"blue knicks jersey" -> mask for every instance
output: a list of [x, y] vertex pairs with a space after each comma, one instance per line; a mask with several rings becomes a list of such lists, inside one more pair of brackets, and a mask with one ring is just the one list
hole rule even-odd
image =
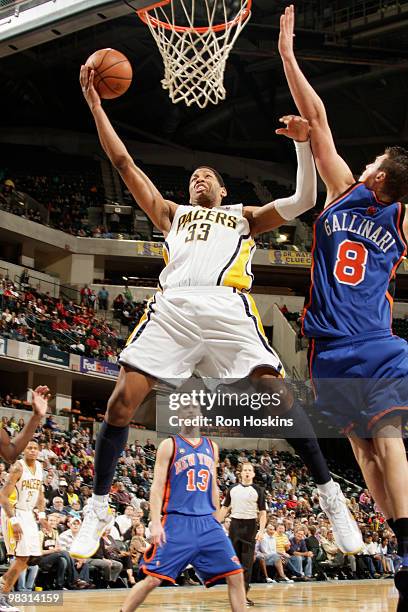
[[357, 183], [324, 210], [315, 222], [312, 255], [312, 281], [309, 303], [305, 310], [303, 320], [303, 331], [309, 338], [336, 338], [359, 335], [382, 330], [390, 330], [392, 317], [392, 297], [390, 293], [390, 284], [395, 277], [396, 270], [406, 252], [406, 245], [402, 232], [405, 207], [399, 203], [385, 204], [377, 200], [374, 192], [361, 183]]
[[163, 505], [163, 514], [179, 514], [199, 516], [211, 515], [215, 510], [212, 499], [212, 493], [214, 466], [214, 452], [212, 444], [208, 438], [202, 437], [199, 443], [195, 446], [179, 435], [173, 437], [174, 451], [172, 462], [170, 466]]

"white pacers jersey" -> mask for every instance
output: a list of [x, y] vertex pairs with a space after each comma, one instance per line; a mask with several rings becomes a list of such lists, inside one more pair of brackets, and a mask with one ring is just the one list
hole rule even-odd
[[171, 228], [163, 247], [163, 255], [166, 265], [159, 278], [160, 288], [164, 290], [182, 287], [195, 287], [228, 286], [247, 291], [251, 288], [253, 277], [251, 270], [251, 262], [255, 247], [255, 242], [251, 236], [249, 224], [243, 213], [243, 204], [228, 206], [209, 208], [178, 205]]
[[41, 463], [38, 461], [35, 462], [35, 472], [33, 473], [24, 460], [19, 460], [19, 462], [23, 468], [23, 472], [20, 478], [16, 484], [16, 502], [15, 507], [17, 510], [32, 511], [37, 505], [38, 498], [43, 482], [43, 469]]

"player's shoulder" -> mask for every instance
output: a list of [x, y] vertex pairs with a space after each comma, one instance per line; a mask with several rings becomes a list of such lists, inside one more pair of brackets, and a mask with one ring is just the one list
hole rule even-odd
[[159, 444], [157, 449], [156, 460], [166, 460], [166, 459], [170, 460], [173, 456], [177, 448], [176, 438], [172, 437], [168, 437]]
[[22, 474], [24, 469], [24, 465], [22, 461], [23, 460], [17, 459], [11, 466], [9, 470], [9, 477], [16, 477]]
[[254, 490], [259, 494], [263, 494], [265, 491], [264, 487], [263, 486], [256, 483], [254, 483], [251, 485]]

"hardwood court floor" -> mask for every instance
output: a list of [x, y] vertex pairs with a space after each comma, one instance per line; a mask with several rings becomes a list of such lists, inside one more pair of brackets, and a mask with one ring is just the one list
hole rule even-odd
[[[254, 612], [284, 612], [291, 610], [299, 612], [303, 609], [316, 612], [396, 612], [397, 593], [391, 580], [366, 580], [364, 581], [349, 581], [283, 585], [275, 584], [254, 586], [250, 592], [250, 596], [255, 602]], [[207, 590], [201, 587], [170, 587], [156, 589], [140, 609], [147, 612], [225, 612], [229, 610], [225, 585]], [[118, 612], [127, 592], [121, 589], [72, 592], [64, 592], [64, 602], [63, 609], [72, 612]], [[51, 606], [20, 606], [23, 612], [57, 612], [62, 608]]]

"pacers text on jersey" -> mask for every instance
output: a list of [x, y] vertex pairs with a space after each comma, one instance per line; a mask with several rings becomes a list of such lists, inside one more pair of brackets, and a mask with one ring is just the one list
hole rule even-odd
[[181, 230], [185, 228], [187, 224], [197, 221], [208, 221], [211, 223], [218, 223], [236, 230], [238, 220], [236, 216], [227, 214], [228, 213], [210, 210], [202, 208], [197, 209], [199, 210], [192, 211], [180, 216], [177, 227], [177, 233]]

